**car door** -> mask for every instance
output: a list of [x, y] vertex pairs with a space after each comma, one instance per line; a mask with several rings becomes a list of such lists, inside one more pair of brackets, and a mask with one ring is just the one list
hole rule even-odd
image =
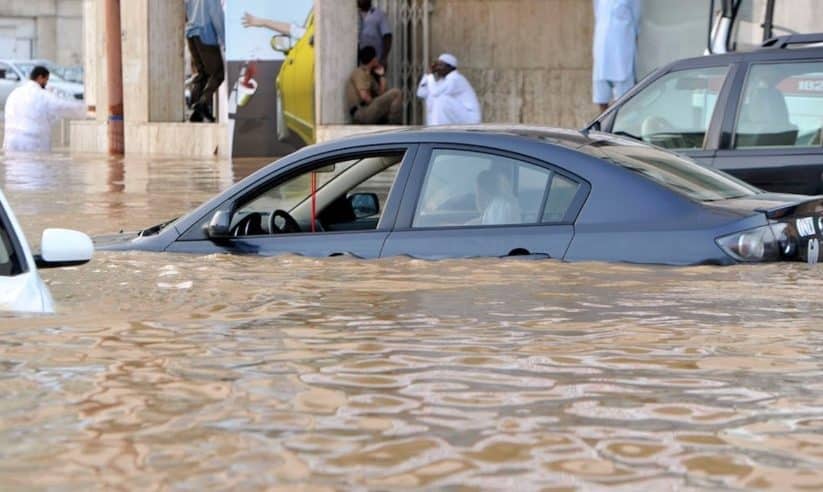
[[[346, 255], [364, 258], [376, 258], [395, 221], [404, 186], [417, 148], [416, 144], [384, 147], [372, 147], [313, 158], [279, 169], [261, 177], [208, 212], [184, 234], [168, 247], [166, 251], [197, 253], [225, 252], [268, 256], [289, 253], [315, 257]], [[228, 233], [218, 236], [209, 233], [209, 224], [218, 213], [230, 215]], [[291, 228], [282, 215], [282, 211], [297, 223], [297, 229]]]
[[297, 56], [294, 69], [294, 77], [295, 105], [293, 109], [293, 117], [298, 128], [297, 132], [307, 144], [315, 144], [315, 111], [314, 107], [315, 83], [315, 52], [314, 48], [315, 28], [314, 14], [312, 12], [307, 21], [305, 34], [298, 40], [294, 50]]
[[603, 118], [602, 130], [629, 137], [685, 154], [705, 165], [712, 165], [716, 147], [716, 136], [721, 125], [724, 105], [731, 87], [730, 81], [736, 66], [727, 61], [720, 64], [709, 64], [701, 66], [677, 67], [647, 82], [623, 100]]
[[758, 187], [771, 191], [814, 195], [823, 193], [823, 60], [800, 59], [777, 61], [770, 60], [756, 61], [745, 65], [738, 95], [730, 105], [724, 124], [724, 137], [715, 159], [715, 167], [728, 172]]
[[7, 64], [0, 61], [0, 110], [4, 109], [6, 100], [11, 92], [19, 85], [21, 81], [20, 77], [14, 69], [14, 68]]
[[573, 236], [573, 222], [588, 192], [588, 185], [581, 180], [540, 161], [491, 149], [437, 145], [421, 149], [411, 178], [404, 194], [402, 206], [395, 228], [388, 237], [380, 256], [410, 255], [414, 257], [432, 259], [451, 257], [496, 257], [531, 255], [562, 259]]

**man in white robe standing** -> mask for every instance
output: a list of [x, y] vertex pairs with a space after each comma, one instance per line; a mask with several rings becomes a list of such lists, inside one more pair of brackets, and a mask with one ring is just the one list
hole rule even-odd
[[593, 102], [600, 106], [601, 112], [608, 108], [609, 103], [626, 93], [635, 84], [635, 62], [640, 15], [640, 0], [593, 0], [595, 27], [593, 47]]
[[457, 71], [458, 60], [452, 54], [442, 54], [432, 67], [432, 73], [424, 74], [418, 87], [417, 96], [425, 100], [426, 112], [426, 126], [440, 125], [478, 124], [483, 120], [480, 105], [475, 92], [466, 78]]
[[58, 120], [64, 118], [83, 119], [87, 113], [83, 102], [64, 99], [45, 89], [50, 75], [45, 67], [37, 66], [32, 70], [30, 79], [13, 90], [7, 99], [5, 107], [5, 129], [3, 149], [10, 152], [49, 152], [51, 148], [51, 137], [52, 125]]

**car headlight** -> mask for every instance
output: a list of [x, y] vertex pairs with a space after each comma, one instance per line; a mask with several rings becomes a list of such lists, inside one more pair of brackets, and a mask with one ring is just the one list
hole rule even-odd
[[777, 223], [736, 233], [718, 238], [716, 241], [723, 251], [736, 260], [746, 262], [773, 261], [794, 256], [797, 251], [797, 243], [792, 232], [786, 223]]

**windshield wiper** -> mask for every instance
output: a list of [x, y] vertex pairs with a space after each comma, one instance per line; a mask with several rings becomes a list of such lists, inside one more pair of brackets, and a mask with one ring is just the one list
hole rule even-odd
[[138, 237], [143, 237], [155, 235], [157, 234], [166, 227], [173, 222], [177, 220], [175, 217], [174, 219], [155, 225], [145, 229], [138, 232]]
[[642, 142], [644, 140], [640, 137], [632, 134], [621, 130], [622, 131], [616, 131], [612, 132], [614, 135], [623, 136]]

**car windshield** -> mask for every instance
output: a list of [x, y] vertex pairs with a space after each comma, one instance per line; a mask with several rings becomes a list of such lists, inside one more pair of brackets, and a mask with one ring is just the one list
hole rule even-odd
[[[49, 70], [49, 82], [65, 82], [65, 80], [57, 74], [58, 68], [51, 64], [46, 63], [41, 65], [44, 66]], [[27, 79], [30, 76], [31, 72], [37, 64], [31, 63], [16, 63], [17, 67], [24, 75]]]
[[670, 189], [683, 194], [696, 201], [702, 202], [720, 200], [756, 195], [761, 191], [727, 174], [704, 167], [684, 157], [646, 145], [622, 139], [603, 137], [603, 139], [579, 149], [594, 156], [611, 162], [624, 168], [641, 174], [645, 177]]

